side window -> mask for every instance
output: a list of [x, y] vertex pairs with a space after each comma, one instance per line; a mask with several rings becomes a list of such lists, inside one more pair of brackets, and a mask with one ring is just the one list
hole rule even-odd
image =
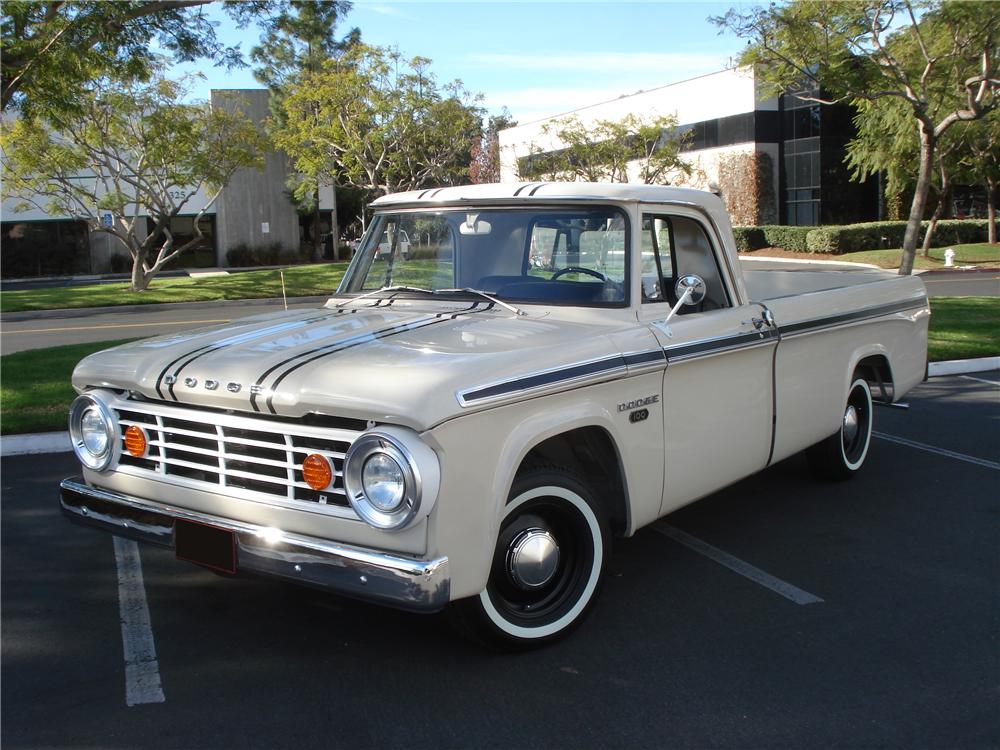
[[670, 218], [644, 215], [640, 234], [641, 240], [641, 273], [643, 302], [674, 302], [673, 288], [675, 275], [673, 267]]
[[706, 298], [699, 306], [687, 309], [688, 311], [709, 310], [729, 307], [729, 300], [721, 277], [715, 253], [703, 226], [697, 221], [687, 217], [670, 217], [672, 244], [672, 253], [678, 278], [690, 274], [699, 275], [706, 283], [707, 289]]

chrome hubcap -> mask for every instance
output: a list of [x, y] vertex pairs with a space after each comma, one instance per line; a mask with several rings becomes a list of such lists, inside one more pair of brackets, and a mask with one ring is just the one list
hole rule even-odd
[[846, 444], [852, 444], [859, 432], [859, 415], [855, 406], [849, 405], [845, 412], [843, 420], [843, 437]]
[[521, 532], [512, 540], [507, 553], [507, 567], [511, 580], [520, 587], [527, 590], [540, 588], [551, 581], [557, 570], [559, 559], [559, 548], [554, 537], [542, 528], [530, 528]]

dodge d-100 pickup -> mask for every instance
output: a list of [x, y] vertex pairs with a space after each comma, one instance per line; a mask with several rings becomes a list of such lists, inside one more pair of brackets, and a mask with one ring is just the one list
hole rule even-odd
[[229, 574], [260, 573], [415, 611], [450, 609], [461, 629], [499, 647], [524, 648], [557, 639], [579, 623], [594, 602], [614, 539], [804, 449], [813, 467], [826, 478], [850, 478], [866, 463], [872, 433], [873, 401], [894, 402], [925, 377], [928, 304], [922, 281], [855, 266], [782, 266], [740, 261], [723, 203], [710, 192], [640, 185], [529, 183], [429, 189], [379, 198], [370, 226], [335, 295], [316, 309], [285, 311], [120, 346], [85, 358], [74, 371], [69, 433], [84, 470], [61, 485], [61, 507], [70, 518], [123, 536], [176, 549], [177, 557]]

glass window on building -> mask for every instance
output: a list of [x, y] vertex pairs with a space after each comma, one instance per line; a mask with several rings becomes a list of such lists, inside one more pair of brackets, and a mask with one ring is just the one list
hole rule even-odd
[[784, 143], [784, 150], [782, 183], [784, 187], [784, 223], [791, 225], [818, 225], [821, 218], [821, 114], [820, 105], [791, 96], [783, 96], [782, 101], [782, 135]]
[[65, 220], [4, 222], [0, 226], [0, 270], [4, 279], [83, 274], [92, 273], [87, 224], [83, 221]]
[[[215, 233], [215, 215], [209, 214], [201, 217], [199, 225], [202, 235], [197, 243], [183, 252], [167, 264], [167, 268], [175, 269], [180, 268], [201, 268], [212, 267], [216, 266]], [[175, 216], [170, 219], [170, 231], [174, 238], [174, 247], [181, 246], [191, 241], [195, 236], [193, 216]], [[152, 232], [154, 227], [153, 219], [147, 219], [148, 232]]]

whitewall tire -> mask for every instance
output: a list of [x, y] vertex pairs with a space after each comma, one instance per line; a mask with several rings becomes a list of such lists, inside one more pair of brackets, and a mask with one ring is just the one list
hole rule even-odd
[[610, 549], [610, 533], [605, 515], [590, 489], [567, 472], [559, 469], [526, 471], [515, 481], [501, 521], [487, 586], [479, 595], [457, 602], [453, 607], [456, 623], [462, 631], [480, 642], [506, 650], [520, 650], [546, 644], [565, 636], [582, 621], [596, 598]]
[[840, 428], [836, 433], [806, 450], [806, 455], [812, 469], [823, 478], [833, 480], [844, 480], [855, 476], [863, 466], [868, 456], [873, 428], [873, 402], [870, 388], [866, 380], [856, 375], [849, 389]]

